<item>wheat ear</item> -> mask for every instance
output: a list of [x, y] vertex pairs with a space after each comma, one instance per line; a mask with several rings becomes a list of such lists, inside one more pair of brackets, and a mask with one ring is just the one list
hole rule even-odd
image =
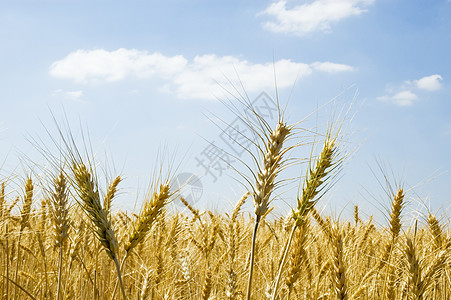
[[401, 228], [401, 213], [403, 209], [404, 205], [404, 199], [405, 195], [402, 189], [398, 189], [392, 200], [392, 206], [390, 216], [389, 226], [390, 230], [391, 238], [386, 244], [382, 257], [379, 263], [376, 267], [376, 271], [381, 270], [386, 264], [390, 258], [393, 247], [394, 247]]
[[111, 215], [111, 210], [112, 200], [116, 194], [117, 192], [117, 188], [122, 179], [120, 176], [117, 176], [110, 184], [108, 188], [107, 192], [104, 198], [104, 204], [103, 206], [106, 211], [107, 211], [108, 215]]
[[[169, 200], [174, 193], [170, 191], [169, 182], [165, 182], [164, 184], [159, 185], [159, 190], [151, 190], [147, 194], [144, 200], [139, 214], [132, 226], [132, 230], [125, 244], [124, 248], [126, 252], [119, 267], [120, 270], [124, 271], [124, 264], [134, 248], [144, 240], [151, 228], [153, 223]], [[113, 290], [113, 298], [116, 293], [117, 283]], [[158, 184], [154, 186], [158, 187]]]
[[401, 227], [401, 215], [404, 205], [404, 197], [405, 195], [402, 188], [399, 188], [394, 196], [392, 203], [392, 207], [390, 217], [390, 229], [392, 237], [393, 241], [394, 240], [398, 237]]
[[334, 275], [333, 280], [335, 284], [335, 288], [337, 299], [344, 300], [348, 299], [347, 284], [345, 268], [343, 257], [344, 253], [343, 246], [343, 237], [338, 226], [336, 231], [334, 234], [333, 257], [333, 265]]
[[409, 237], [406, 237], [406, 244], [405, 253], [407, 260], [408, 264], [408, 268], [409, 278], [407, 283], [409, 288], [409, 299], [424, 299], [424, 295], [429, 287], [435, 280], [440, 273], [446, 265], [447, 255], [447, 250], [442, 250], [437, 254], [435, 259], [431, 265], [425, 270], [424, 275], [422, 275], [422, 265], [417, 253], [415, 244], [415, 240], [413, 240]]
[[418, 257], [417, 256], [415, 247], [413, 242], [411, 238], [407, 237], [406, 241], [406, 245], [405, 254], [407, 259], [408, 265], [409, 279], [408, 284], [411, 288], [409, 289], [412, 295], [413, 295], [413, 299], [422, 299], [421, 290], [422, 290], [421, 277], [421, 271]]
[[[374, 274], [379, 272], [388, 262], [390, 258], [397, 239], [399, 235], [401, 227], [401, 214], [404, 207], [404, 200], [405, 194], [402, 188], [399, 188], [393, 197], [390, 214], [389, 228], [390, 230], [390, 240], [385, 243], [383, 252], [379, 263], [375, 265], [372, 269], [367, 272], [362, 279], [363, 285], [358, 292], [360, 293], [363, 289], [366, 284], [364, 283]], [[357, 291], [354, 295], [357, 295]]]
[[49, 200], [45, 198], [41, 200], [41, 206], [39, 212], [39, 228], [36, 233], [37, 240], [39, 248], [42, 258], [42, 262], [44, 270], [43, 275], [42, 273], [45, 282], [44, 291], [45, 294], [49, 293], [49, 295], [52, 295], [52, 291], [49, 291], [48, 287], [49, 285], [47, 267], [47, 257], [44, 244], [45, 240], [45, 236], [47, 221], [47, 208], [49, 204]]
[[31, 210], [34, 186], [31, 178], [27, 178], [25, 186], [24, 204], [23, 205], [21, 212], [21, 218], [20, 225], [21, 223], [20, 231], [23, 231], [25, 228], [30, 226], [29, 221]]
[[323, 148], [314, 168], [309, 168], [302, 192], [302, 193], [297, 200], [297, 209], [292, 212], [292, 215], [294, 222], [289, 238], [284, 250], [274, 288], [272, 298], [274, 300], [276, 296], [281, 276], [289, 250], [290, 245], [297, 227], [304, 226], [308, 213], [313, 209], [315, 204], [319, 199], [318, 195], [324, 188], [323, 184], [327, 179], [329, 174], [338, 164], [340, 160], [336, 159], [337, 146], [335, 138], [326, 138]]
[[3, 224], [5, 214], [4, 214], [6, 206], [5, 203], [5, 182], [3, 182], [1, 183], [0, 192], [0, 224]]
[[198, 219], [202, 224], [202, 221], [200, 215], [199, 210], [195, 209], [184, 197], [180, 196], [179, 198], [180, 200], [188, 209], [193, 215], [195, 219]]
[[[34, 187], [32, 179], [29, 176], [26, 181], [25, 186], [24, 203], [21, 210], [20, 229], [19, 233], [17, 253], [17, 258], [14, 283], [17, 283], [18, 277], [19, 262], [20, 260], [21, 239], [23, 231], [26, 227], [30, 227], [29, 219], [30, 217], [32, 202]], [[14, 291], [14, 298], [16, 297], [17, 291], [17, 285]]]
[[305, 223], [297, 230], [297, 234], [295, 236], [293, 247], [290, 257], [290, 265], [288, 269], [288, 272], [286, 276], [285, 283], [288, 288], [288, 298], [289, 300], [293, 287], [293, 286], [298, 279], [300, 275], [301, 267], [301, 263], [307, 258], [307, 254], [305, 250], [306, 242], [307, 238], [306, 233], [308, 227], [306, 223]]
[[164, 206], [168, 201], [172, 194], [169, 189], [169, 183], [164, 183], [159, 186], [159, 190], [154, 192], [152, 195], [147, 196], [142, 205], [142, 207], [138, 217], [135, 221], [133, 225], [133, 230], [130, 235], [128, 240], [125, 245], [126, 256], [130, 253], [132, 249], [136, 247], [141, 241], [143, 241], [147, 234], [150, 230], [153, 223], [162, 210]]
[[355, 205], [354, 208], [354, 219], [356, 227], [359, 223], [362, 223], [362, 221], [359, 216], [359, 209], [358, 205]]
[[202, 295], [201, 299], [204, 300], [208, 300], [212, 289], [212, 275], [211, 268], [209, 267], [206, 272], [205, 278], [204, 281], [202, 288]]
[[438, 249], [442, 247], [443, 243], [443, 231], [437, 219], [433, 214], [429, 213], [429, 215], [427, 221], [428, 224], [431, 232], [432, 232], [435, 249]]
[[69, 224], [68, 211], [69, 213], [68, 202], [68, 196], [67, 191], [66, 180], [63, 172], [61, 172], [59, 176], [55, 178], [54, 183], [54, 191], [51, 196], [51, 204], [53, 218], [54, 240], [57, 247], [59, 247], [58, 275], [57, 300], [61, 299], [62, 271], [63, 253], [65, 241], [66, 241], [68, 237]]
[[271, 133], [266, 142], [265, 145], [266, 152], [264, 153], [262, 166], [259, 170], [256, 176], [256, 183], [253, 192], [253, 199], [256, 217], [252, 239], [248, 284], [247, 295], [247, 299], [250, 300], [252, 287], [252, 282], [255, 248], [255, 244], [260, 218], [268, 212], [271, 194], [275, 186], [275, 179], [281, 168], [282, 160], [283, 155], [287, 152], [289, 148], [283, 148], [283, 144], [293, 128], [280, 121], [277, 125], [275, 130]]
[[75, 179], [77, 192], [80, 199], [79, 203], [94, 225], [94, 233], [107, 253], [109, 257], [113, 260], [115, 264], [119, 282], [121, 288], [123, 299], [127, 299], [122, 281], [122, 278], [119, 263], [117, 258], [118, 250], [119, 250], [117, 241], [114, 230], [112, 226], [111, 221], [108, 215], [108, 211], [103, 207], [100, 201], [100, 196], [96, 182], [90, 172], [83, 163], [73, 164], [73, 171]]
[[280, 170], [283, 154], [287, 152], [282, 149], [284, 143], [292, 128], [280, 121], [277, 125], [275, 130], [271, 133], [265, 146], [266, 150], [263, 157], [263, 163], [257, 174], [257, 179], [254, 191], [253, 198], [256, 216], [263, 216], [268, 211], [271, 194], [275, 186], [275, 179]]
[[228, 245], [229, 261], [229, 267], [227, 271], [227, 288], [226, 295], [228, 300], [232, 300], [236, 299], [237, 295], [237, 276], [235, 272], [234, 267], [237, 249], [237, 242], [236, 240], [239, 235], [237, 226], [236, 221], [239, 212], [243, 204], [244, 204], [250, 193], [246, 192], [239, 200], [236, 204], [233, 210], [229, 222], [228, 231], [228, 237], [229, 241]]

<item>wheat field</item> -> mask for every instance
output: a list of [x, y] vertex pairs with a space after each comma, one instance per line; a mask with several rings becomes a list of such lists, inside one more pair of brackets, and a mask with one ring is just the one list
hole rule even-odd
[[[71, 139], [67, 137], [59, 155], [49, 156], [50, 167], [38, 177], [31, 172], [23, 179], [4, 178], [0, 184], [0, 293], [2, 299], [333, 299], [450, 299], [451, 274], [450, 259], [451, 240], [448, 223], [430, 212], [418, 213], [421, 217], [408, 223], [404, 211], [408, 194], [400, 185], [392, 189], [388, 200], [391, 204], [386, 227], [376, 224], [372, 217], [362, 218], [356, 205], [353, 220], [338, 220], [321, 213], [315, 206], [341, 168], [346, 155], [341, 147], [341, 122], [332, 123], [325, 134], [316, 133], [318, 153], [312, 153], [304, 176], [299, 179], [301, 188], [286, 217], [277, 218], [271, 215], [275, 191], [284, 188], [281, 170], [293, 166], [289, 158], [290, 150], [306, 145], [296, 142], [299, 124], [288, 125], [280, 112], [278, 123], [272, 127], [255, 112], [257, 121], [248, 120], [258, 138], [255, 149], [248, 151], [256, 163], [246, 180], [249, 188], [227, 213], [204, 211], [187, 203], [172, 185], [171, 176], [158, 173], [142, 202], [141, 208], [134, 213], [112, 212], [111, 207], [123, 180], [120, 176], [110, 179], [106, 187], [101, 187], [93, 158], [83, 157]], [[184, 212], [172, 212], [167, 209], [168, 203], [176, 200], [186, 204]], [[243, 204], [252, 202], [254, 211], [243, 211]]]

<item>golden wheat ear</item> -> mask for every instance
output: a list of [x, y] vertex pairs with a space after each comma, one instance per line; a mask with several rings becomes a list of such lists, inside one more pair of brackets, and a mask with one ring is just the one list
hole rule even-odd
[[265, 141], [264, 146], [265, 151], [262, 156], [263, 160], [258, 170], [254, 176], [256, 180], [253, 189], [253, 199], [256, 215], [252, 241], [247, 295], [247, 299], [249, 300], [251, 296], [252, 286], [253, 266], [254, 262], [255, 244], [259, 223], [262, 217], [268, 213], [270, 208], [269, 205], [271, 200], [271, 196], [276, 186], [276, 178], [279, 173], [284, 167], [284, 155], [292, 148], [288, 147], [284, 147], [284, 143], [293, 129], [281, 120], [273, 131], [267, 137], [263, 139]]
[[[19, 264], [21, 260], [20, 257], [21, 243], [21, 239], [25, 228], [30, 227], [30, 218], [32, 203], [33, 202], [34, 188], [33, 180], [28, 176], [25, 182], [25, 186], [23, 198], [23, 204], [22, 208], [20, 212], [20, 227], [18, 240], [17, 245], [17, 257], [15, 273], [14, 282], [11, 283], [16, 283], [18, 282], [19, 268]], [[14, 298], [17, 293], [17, 289], [18, 285], [16, 284], [16, 287], [14, 291]]]
[[60, 172], [60, 174], [54, 178], [54, 190], [51, 194], [50, 201], [50, 208], [51, 208], [54, 233], [53, 232], [54, 242], [57, 247], [62, 247], [64, 244], [68, 237], [68, 231], [70, 226], [69, 221], [69, 193], [67, 185], [67, 181], [63, 172]]
[[20, 231], [23, 231], [25, 228], [30, 226], [29, 221], [31, 212], [31, 208], [32, 204], [34, 187], [32, 179], [29, 176], [26, 181], [25, 188], [24, 199], [22, 208], [21, 212]]
[[159, 187], [155, 187], [154, 191], [146, 196], [142, 205], [141, 211], [136, 219], [133, 223], [131, 232], [128, 239], [125, 244], [124, 248], [126, 252], [126, 256], [140, 243], [142, 242], [150, 230], [152, 225], [158, 216], [161, 212], [163, 208], [168, 202], [174, 193], [170, 191], [170, 186], [168, 181], [164, 183], [159, 185]]
[[122, 278], [118, 258], [119, 247], [118, 244], [108, 211], [102, 205], [100, 199], [100, 194], [98, 190], [98, 184], [91, 172], [82, 162], [75, 162], [71, 165], [75, 183], [75, 188], [79, 197], [78, 201], [80, 205], [92, 222], [95, 235], [109, 256], [115, 264], [123, 299], [127, 299], [124, 287], [122, 282]]
[[337, 138], [327, 134], [321, 153], [316, 162], [311, 161], [310, 165], [313, 165], [309, 169], [306, 177], [304, 183], [302, 194], [298, 195], [297, 204], [297, 208], [292, 213], [292, 217], [294, 220], [290, 236], [284, 250], [274, 288], [273, 290], [272, 299], [275, 299], [283, 269], [289, 252], [289, 248], [297, 227], [303, 227], [306, 223], [306, 219], [310, 211], [314, 209], [314, 206], [321, 196], [325, 188], [325, 184], [330, 177], [330, 174], [339, 167], [342, 161], [342, 158], [338, 156], [339, 152]]
[[56, 296], [57, 300], [61, 299], [62, 295], [61, 289], [62, 287], [63, 258], [65, 243], [69, 236], [68, 232], [70, 227], [69, 216], [68, 190], [66, 178], [62, 170], [59, 175], [54, 178], [54, 191], [52, 191], [50, 199], [52, 216], [53, 227], [54, 231], [53, 234], [55, 246], [59, 248], [58, 273], [57, 295]]
[[428, 225], [433, 237], [434, 248], [437, 249], [441, 249], [444, 243], [444, 234], [443, 229], [436, 217], [435, 215], [429, 212], [429, 214], [427, 220]]

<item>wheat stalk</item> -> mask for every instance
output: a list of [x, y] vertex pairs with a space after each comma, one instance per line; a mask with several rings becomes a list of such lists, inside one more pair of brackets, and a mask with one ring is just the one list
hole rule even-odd
[[333, 257], [333, 265], [334, 273], [333, 280], [335, 284], [335, 288], [337, 299], [344, 300], [348, 299], [347, 285], [346, 272], [345, 273], [346, 268], [344, 264], [344, 260], [343, 257], [344, 253], [343, 246], [343, 237], [338, 226], [334, 234]]

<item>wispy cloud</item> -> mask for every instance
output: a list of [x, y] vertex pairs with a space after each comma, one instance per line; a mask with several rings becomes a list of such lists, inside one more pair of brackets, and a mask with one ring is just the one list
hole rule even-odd
[[439, 90], [441, 88], [441, 84], [442, 76], [437, 74], [434, 75], [426, 76], [416, 80], [410, 81], [409, 79], [399, 86], [388, 90], [386, 95], [376, 98], [381, 101], [391, 102], [399, 106], [410, 106], [419, 101], [420, 99], [417, 94], [422, 91], [426, 91], [430, 92]]
[[397, 92], [396, 94], [392, 95], [387, 95], [379, 97], [378, 98], [379, 100], [384, 101], [391, 102], [396, 104], [399, 106], [410, 106], [412, 105], [419, 100], [418, 96], [414, 93], [408, 90], [404, 90], [406, 91]]
[[372, 4], [375, 0], [317, 0], [309, 3], [298, 5], [288, 9], [286, 1], [282, 0], [270, 5], [258, 15], [266, 15], [274, 18], [274, 20], [264, 23], [263, 27], [268, 30], [275, 32], [296, 34], [301, 35], [316, 31], [330, 31], [332, 24], [349, 17], [359, 15], [367, 11], [366, 7]]
[[246, 60], [231, 56], [201, 55], [189, 60], [182, 55], [172, 56], [166, 56], [160, 53], [151, 53], [134, 49], [122, 49], [111, 51], [101, 49], [88, 51], [80, 50], [71, 53], [66, 57], [53, 63], [50, 68], [50, 74], [57, 78], [68, 79], [80, 84], [98, 84], [121, 81], [127, 79], [137, 79], [159, 78], [165, 82], [161, 90], [175, 95], [180, 98], [211, 99], [223, 94], [225, 90], [233, 91], [234, 86], [239, 86], [241, 79], [249, 93], [274, 87], [274, 70], [276, 70], [277, 82], [279, 88], [291, 87], [297, 78], [303, 78], [315, 71], [334, 73], [354, 70], [351, 66], [329, 62], [317, 62], [310, 64], [290, 61], [286, 59], [260, 64], [252, 63]]
[[80, 99], [84, 94], [82, 90], [72, 91], [65, 91], [61, 89], [58, 89], [53, 92], [53, 96], [62, 97], [69, 100], [74, 101], [76, 101]]
[[310, 65], [316, 70], [321, 71], [329, 73], [336, 73], [349, 71], [353, 71], [354, 67], [348, 65], [335, 63], [329, 62], [315, 62]]

